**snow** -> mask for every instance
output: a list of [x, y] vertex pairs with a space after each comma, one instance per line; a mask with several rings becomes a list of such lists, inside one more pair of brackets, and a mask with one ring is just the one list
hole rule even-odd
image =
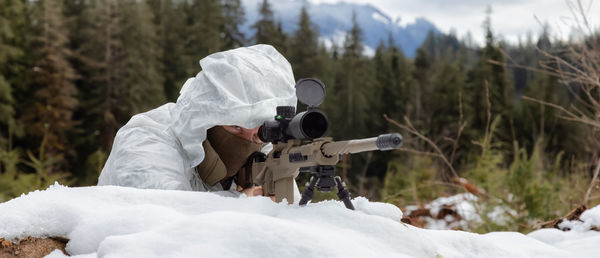
[[477, 196], [470, 193], [464, 193], [446, 197], [441, 197], [434, 200], [429, 204], [431, 208], [432, 215], [436, 216], [442, 208], [444, 206], [455, 206], [459, 215], [464, 219], [468, 221], [476, 220], [479, 221], [482, 219], [476, 214], [476, 209], [473, 203], [478, 200]]
[[580, 217], [581, 221], [577, 220], [571, 221], [565, 221], [558, 226], [562, 229], [568, 228], [571, 230], [580, 231], [578, 232], [587, 231], [590, 227], [594, 227], [600, 228], [600, 205], [585, 211]]
[[318, 41], [322, 42], [327, 49], [332, 49], [333, 46], [342, 47], [346, 37], [346, 32], [342, 30], [336, 29], [332, 34], [332, 35], [327, 37], [325, 36], [320, 36]]
[[[331, 50], [333, 47], [335, 45], [340, 53], [343, 53], [343, 48], [345, 39], [347, 35], [348, 34], [344, 31], [336, 29], [331, 35], [332, 36], [320, 36], [319, 38], [319, 42], [324, 45], [326, 49]], [[372, 57], [374, 56], [376, 51], [371, 47], [367, 45], [363, 45], [363, 55], [367, 56], [368, 57]]]
[[390, 24], [391, 22], [389, 18], [385, 16], [380, 13], [376, 12], [375, 12], [373, 13], [372, 14], [372, 18], [375, 20], [385, 24]]
[[[457, 228], [468, 229], [468, 224], [473, 222], [478, 223], [482, 222], [482, 220], [478, 213], [475, 205], [478, 200], [478, 197], [470, 193], [462, 193], [446, 197], [440, 197], [424, 205], [424, 208], [429, 210], [431, 213], [431, 217], [423, 217], [426, 223], [426, 227], [429, 229], [450, 229]], [[462, 219], [456, 220], [448, 215], [442, 219], [436, 219], [439, 212], [445, 207], [450, 207], [454, 209]], [[410, 205], [405, 208], [408, 212], [413, 211], [418, 209], [418, 206]]]
[[372, 48], [367, 45], [364, 45], [363, 54], [364, 55], [370, 58], [374, 57], [375, 55], [375, 51], [376, 53], [375, 49]]
[[[473, 225], [481, 224], [484, 222], [480, 215], [481, 211], [485, 210], [485, 204], [478, 203], [479, 199], [477, 196], [470, 193], [462, 193], [446, 197], [440, 197], [422, 206], [431, 212], [431, 216], [426, 216], [421, 218], [426, 222], [425, 227], [429, 229], [444, 229], [448, 230], [458, 228], [468, 230]], [[516, 215], [515, 211], [505, 206], [494, 206], [491, 211], [486, 213], [487, 218], [499, 225], [505, 225], [509, 219], [507, 214]], [[457, 219], [449, 215], [442, 219], [437, 219], [439, 213], [443, 208], [448, 208], [455, 211], [461, 217]], [[408, 215], [409, 213], [416, 210], [420, 207], [415, 205], [410, 205], [405, 207]]]
[[[55, 185], [46, 190], [33, 192], [0, 204], [0, 238], [16, 240], [29, 236], [39, 237], [60, 236], [70, 239], [65, 250], [76, 257], [199, 257], [441, 257], [594, 257], [600, 250], [600, 233], [581, 228], [567, 232], [542, 230], [526, 235], [513, 232], [496, 232], [483, 235], [459, 231], [422, 229], [401, 223], [402, 212], [395, 205], [373, 202], [361, 197], [352, 200], [357, 211], [347, 210], [341, 202], [332, 200], [309, 204], [305, 207], [276, 203], [265, 197], [225, 197], [213, 193], [182, 191], [138, 189], [110, 186], [101, 186], [73, 188]], [[600, 218], [597, 207], [586, 212], [582, 222], [593, 226]], [[47, 257], [65, 257], [61, 252], [55, 251]]]
[[580, 216], [580, 220], [564, 221], [559, 224], [559, 226], [562, 230], [552, 228], [546, 229], [542, 229], [529, 233], [528, 236], [538, 240], [555, 246], [564, 250], [568, 250], [574, 253], [581, 257], [597, 257], [600, 250], [598, 243], [600, 243], [600, 232], [591, 230], [592, 227], [600, 228], [600, 205], [587, 210]]

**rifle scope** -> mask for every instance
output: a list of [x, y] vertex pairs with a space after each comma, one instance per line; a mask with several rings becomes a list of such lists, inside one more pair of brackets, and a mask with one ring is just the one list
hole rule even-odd
[[290, 139], [310, 140], [323, 137], [327, 134], [329, 128], [329, 124], [327, 116], [318, 107], [325, 98], [325, 86], [320, 80], [312, 78], [300, 79], [296, 84], [296, 93], [298, 100], [308, 106], [306, 111], [296, 114], [294, 106], [278, 106], [276, 110], [277, 114], [274, 120], [265, 122], [260, 126], [258, 134], [259, 138], [264, 142], [271, 142], [286, 141]]

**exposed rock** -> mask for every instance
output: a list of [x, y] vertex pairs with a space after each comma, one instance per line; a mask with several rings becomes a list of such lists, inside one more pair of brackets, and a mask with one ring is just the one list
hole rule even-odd
[[56, 249], [60, 249], [63, 253], [68, 255], [65, 249], [68, 239], [60, 237], [40, 238], [28, 237], [16, 243], [0, 238], [0, 258], [14, 258], [21, 257], [34, 258], [43, 257], [49, 254]]

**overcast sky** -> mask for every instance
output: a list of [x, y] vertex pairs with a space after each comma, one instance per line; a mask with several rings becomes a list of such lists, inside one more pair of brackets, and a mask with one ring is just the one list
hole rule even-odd
[[[400, 18], [403, 24], [410, 23], [417, 17], [424, 17], [431, 21], [441, 30], [446, 33], [454, 30], [459, 37], [463, 37], [470, 31], [472, 38], [477, 42], [483, 42], [483, 35], [482, 24], [485, 18], [485, 13], [488, 5], [492, 6], [492, 26], [494, 33], [511, 42], [516, 42], [520, 38], [525, 39], [527, 34], [537, 35], [542, 27], [539, 22], [549, 23], [553, 37], [569, 38], [570, 28], [574, 23], [574, 17], [570, 10], [569, 5], [576, 5], [576, 1], [554, 0], [434, 0], [421, 1], [417, 0], [343, 0], [347, 2], [364, 4], [369, 3], [377, 7], [393, 19]], [[582, 5], [594, 27], [598, 28], [600, 17], [600, 0], [582, 0]], [[309, 0], [314, 3], [329, 3], [337, 2], [341, 0]]]

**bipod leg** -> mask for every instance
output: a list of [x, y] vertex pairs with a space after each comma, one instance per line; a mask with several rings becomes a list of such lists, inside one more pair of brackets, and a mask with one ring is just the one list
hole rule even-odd
[[320, 178], [316, 176], [312, 176], [309, 184], [306, 189], [302, 192], [302, 196], [300, 201], [299, 204], [300, 205], [302, 206], [307, 204], [309, 202], [308, 201], [312, 200], [312, 199], [314, 195], [314, 188], [316, 184], [319, 179]]
[[353, 210], [355, 209], [350, 199], [350, 194], [348, 190], [344, 188], [344, 184], [339, 176], [335, 176], [335, 181], [337, 185], [338, 190], [337, 195], [340, 201], [341, 200], [345, 204], [346, 208]]

